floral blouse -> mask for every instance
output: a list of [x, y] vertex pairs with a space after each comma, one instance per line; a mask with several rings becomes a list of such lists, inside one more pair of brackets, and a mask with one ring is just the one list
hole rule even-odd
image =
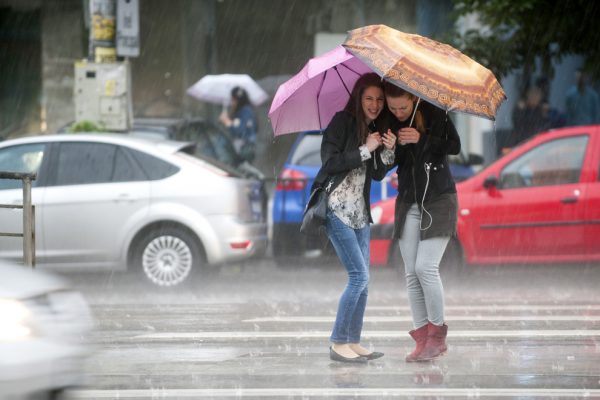
[[[360, 167], [354, 169], [349, 172], [344, 179], [329, 196], [328, 201], [328, 206], [340, 220], [353, 229], [361, 229], [368, 225], [368, 215], [363, 195], [363, 190], [366, 177], [366, 161], [372, 157], [365, 144], [359, 148], [361, 156], [362, 163]], [[386, 165], [391, 165], [394, 161], [394, 151], [386, 148], [381, 152], [382, 161]]]

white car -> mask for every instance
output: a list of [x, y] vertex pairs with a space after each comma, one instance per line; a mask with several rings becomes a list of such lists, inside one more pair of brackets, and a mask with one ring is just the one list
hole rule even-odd
[[[246, 178], [232, 168], [207, 158], [191, 155], [196, 153], [192, 143], [151, 140], [116, 134], [62, 134], [30, 137], [0, 142], [0, 171], [38, 173], [32, 189], [32, 202], [35, 207], [35, 241], [36, 263], [39, 267], [113, 269], [138, 268], [154, 284], [162, 286], [178, 285], [205, 266], [237, 261], [264, 254], [267, 246], [266, 204], [263, 183], [257, 179]], [[0, 204], [20, 204], [22, 200], [21, 181], [0, 180]], [[22, 259], [22, 243], [20, 239], [0, 236], [0, 258]], [[0, 232], [22, 232], [22, 211], [5, 211], [0, 219]]]
[[0, 343], [0, 399], [48, 398], [61, 393], [62, 389], [84, 384], [84, 364], [91, 349], [86, 343], [86, 338], [92, 330], [93, 322], [89, 308], [80, 293], [70, 290], [67, 284], [62, 280], [43, 272], [19, 265], [11, 265], [6, 262], [0, 262]]

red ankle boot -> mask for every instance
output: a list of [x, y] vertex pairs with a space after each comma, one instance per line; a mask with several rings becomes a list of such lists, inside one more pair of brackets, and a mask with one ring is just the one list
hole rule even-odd
[[419, 361], [418, 357], [424, 348], [427, 341], [428, 331], [428, 324], [427, 324], [415, 330], [411, 330], [409, 333], [416, 343], [416, 347], [413, 352], [407, 355], [405, 359], [406, 362], [412, 362]]
[[417, 361], [426, 361], [431, 360], [443, 354], [447, 351], [447, 346], [445, 341], [447, 334], [448, 326], [445, 324], [438, 326], [428, 322], [428, 331], [427, 340], [425, 346], [422, 351], [417, 358]]

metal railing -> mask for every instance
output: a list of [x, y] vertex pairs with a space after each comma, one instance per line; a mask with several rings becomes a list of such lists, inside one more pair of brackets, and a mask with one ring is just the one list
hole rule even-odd
[[21, 205], [15, 204], [0, 204], [0, 208], [23, 209], [23, 233], [18, 233], [12, 232], [8, 233], [0, 232], [0, 236], [19, 237], [23, 237], [23, 261], [25, 266], [35, 267], [35, 208], [32, 204], [31, 190], [32, 186], [32, 181], [36, 179], [36, 173], [26, 173], [4, 172], [0, 171], [0, 179], [4, 179], [21, 180], [23, 184], [23, 200]]

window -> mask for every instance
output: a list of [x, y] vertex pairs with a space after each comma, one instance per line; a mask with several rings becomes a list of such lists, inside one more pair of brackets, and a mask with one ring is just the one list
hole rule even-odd
[[139, 165], [141, 169], [147, 178], [145, 179], [154, 180], [158, 180], [166, 178], [178, 172], [180, 168], [146, 153], [131, 149], [127, 149], [127, 152], [132, 155], [135, 160]]
[[87, 184], [110, 182], [113, 174], [116, 146], [107, 144], [95, 143], [65, 143], [60, 143], [55, 180], [55, 185], [59, 186], [64, 185]]
[[114, 171], [112, 179], [112, 182], [124, 182], [143, 181], [148, 179], [147, 176], [137, 162], [133, 159], [131, 155], [127, 153], [128, 150], [121, 147], [118, 147], [116, 151], [114, 165]]
[[186, 129], [194, 134], [189, 134], [190, 140], [197, 141], [196, 155], [214, 160], [232, 167], [236, 167], [240, 162], [239, 157], [234, 148], [233, 144], [226, 134], [217, 128], [208, 124], [196, 122], [188, 125]]
[[[155, 162], [147, 161], [146, 158], [155, 159], [154, 157], [123, 147], [110, 144], [98, 143], [65, 142], [60, 144], [55, 177], [53, 185], [65, 185], [88, 184], [115, 182], [128, 182], [149, 180], [148, 176], [163, 176], [165, 169], [162, 165], [162, 161]], [[140, 162], [133, 153], [140, 153], [144, 161]], [[143, 165], [151, 165], [151, 170], [145, 171]]]
[[[19, 145], [0, 149], [0, 171], [7, 172], [38, 173], [45, 151], [45, 144], [38, 143], [32, 144]], [[0, 179], [0, 190], [15, 189], [22, 188], [22, 181], [18, 180]], [[34, 180], [31, 185], [36, 186], [36, 180]]]
[[291, 164], [295, 165], [310, 166], [321, 166], [320, 150], [322, 139], [322, 135], [306, 134], [301, 140], [296, 148], [291, 160]]
[[543, 144], [533, 149], [508, 165], [502, 172], [500, 178], [500, 187], [503, 189], [557, 185], [575, 183], [579, 181], [583, 161], [588, 140], [588, 136], [578, 136], [555, 140]]

